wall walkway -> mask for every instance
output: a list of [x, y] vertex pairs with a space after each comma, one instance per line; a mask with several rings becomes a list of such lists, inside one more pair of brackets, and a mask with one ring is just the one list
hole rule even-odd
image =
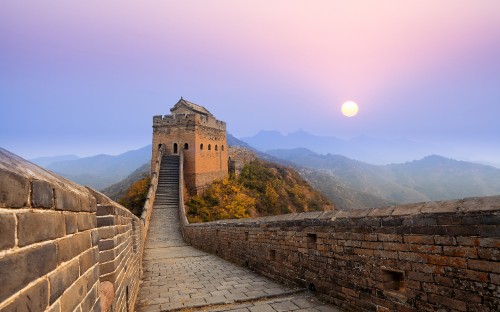
[[247, 269], [236, 265], [187, 245], [182, 238], [179, 217], [179, 202], [183, 201], [178, 189], [182, 190], [182, 182], [179, 178], [179, 156], [165, 156], [162, 161], [154, 208], [152, 212], [150, 228], [144, 251], [143, 268], [144, 273], [137, 304], [137, 311], [165, 311], [183, 309], [206, 311], [287, 311], [305, 309], [309, 311], [337, 311], [332, 307], [320, 302], [310, 294], [304, 293], [301, 289], [284, 287]]

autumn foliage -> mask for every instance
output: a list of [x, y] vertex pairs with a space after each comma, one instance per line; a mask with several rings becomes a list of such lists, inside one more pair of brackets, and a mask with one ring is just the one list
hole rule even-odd
[[223, 219], [240, 218], [273, 215], [298, 212], [329, 210], [333, 209], [333, 205], [320, 193], [312, 188], [309, 184], [302, 179], [296, 171], [288, 167], [260, 160], [254, 160], [245, 166], [237, 178], [227, 178], [215, 181], [209, 186], [201, 196], [193, 196], [186, 202], [189, 222], [204, 222]]
[[138, 216], [140, 216], [142, 212], [144, 204], [145, 203], [150, 184], [150, 177], [145, 177], [135, 182], [127, 189], [126, 194], [122, 198], [118, 200], [119, 203], [129, 209], [133, 213]]

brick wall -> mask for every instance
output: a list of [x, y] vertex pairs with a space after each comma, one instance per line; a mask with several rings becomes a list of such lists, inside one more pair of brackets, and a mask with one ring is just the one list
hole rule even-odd
[[[143, 222], [124, 208], [97, 192], [87, 189], [28, 162], [0, 148], [0, 311], [104, 311], [111, 309], [115, 311], [127, 311], [127, 306], [132, 310], [137, 294], [141, 268]], [[100, 294], [103, 289], [107, 289], [107, 295], [100, 300]], [[111, 287], [102, 287], [107, 282]]]
[[348, 311], [497, 311], [500, 304], [500, 196], [451, 201], [423, 203], [375, 209], [294, 214], [252, 219], [230, 220], [198, 224], [184, 224], [183, 233], [186, 240], [194, 246], [221, 256], [286, 284], [297, 285], [317, 291], [321, 296]]

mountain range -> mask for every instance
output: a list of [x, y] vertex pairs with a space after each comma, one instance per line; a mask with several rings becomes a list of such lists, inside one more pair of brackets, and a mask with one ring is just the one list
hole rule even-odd
[[32, 159], [31, 161], [45, 168], [61, 175], [79, 184], [86, 185], [99, 190], [107, 187], [125, 178], [132, 172], [151, 160], [151, 144], [139, 149], [128, 151], [119, 155], [108, 155], [102, 154], [89, 157], [78, 158], [63, 156], [48, 157]]
[[[485, 165], [451, 159], [436, 155], [427, 156], [419, 160], [399, 164], [381, 165], [374, 165], [351, 159], [344, 156], [331, 154], [321, 155], [304, 148], [286, 150], [269, 150], [268, 154], [295, 164], [300, 172], [310, 183], [321, 191], [341, 208], [359, 208], [378, 207], [382, 205], [453, 199], [477, 196], [486, 196], [500, 194], [500, 169]], [[338, 199], [345, 200], [352, 198], [355, 202], [346, 202], [349, 206], [342, 205]]]
[[465, 155], [445, 146], [437, 146], [432, 144], [417, 142], [405, 139], [389, 140], [378, 139], [363, 135], [346, 140], [330, 136], [317, 136], [301, 130], [285, 135], [277, 131], [260, 131], [256, 135], [249, 137], [241, 138], [241, 140], [247, 143], [255, 148], [264, 152], [275, 149], [283, 149], [306, 148], [320, 154], [332, 154], [341, 155], [369, 163], [383, 165], [383, 164], [398, 163], [422, 158], [430, 154], [453, 155], [453, 158], [467, 158]]
[[[321, 154], [306, 148], [280, 149], [270, 149], [265, 153], [253, 148], [250, 144], [227, 134], [228, 146], [240, 146], [253, 150], [260, 158], [293, 167], [313, 186], [319, 190], [333, 202], [340, 209], [352, 209], [378, 207], [396, 204], [461, 198], [465, 197], [495, 195], [500, 194], [500, 169], [490, 166], [463, 161], [459, 161], [436, 155], [426, 156], [418, 160], [396, 164], [376, 165], [344, 156], [330, 153]], [[117, 155], [99, 155], [81, 158], [72, 155], [38, 158], [32, 161], [71, 180], [103, 191], [114, 199], [121, 197], [128, 186], [148, 173], [151, 154], [151, 144], [142, 148]]]

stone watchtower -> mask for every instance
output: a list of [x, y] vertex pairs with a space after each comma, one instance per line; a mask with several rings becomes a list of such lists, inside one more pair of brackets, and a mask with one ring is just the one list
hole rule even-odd
[[204, 107], [185, 100], [181, 98], [170, 110], [172, 115], [153, 116], [152, 171], [156, 159], [159, 145], [164, 144], [166, 148], [165, 155], [178, 155], [183, 152], [184, 160], [184, 181], [190, 195], [197, 194], [215, 179], [226, 177], [228, 173], [228, 160], [226, 136], [226, 123], [218, 120]]

